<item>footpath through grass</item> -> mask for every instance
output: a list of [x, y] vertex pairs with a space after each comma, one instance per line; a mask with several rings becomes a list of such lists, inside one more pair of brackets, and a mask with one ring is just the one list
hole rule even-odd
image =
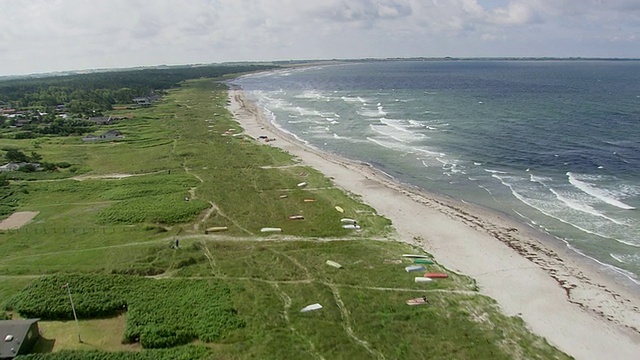
[[[412, 263], [400, 255], [422, 251], [395, 241], [389, 220], [377, 215], [374, 209], [347, 196], [316, 170], [302, 166], [289, 155], [241, 134], [242, 130], [226, 110], [226, 87], [209, 79], [185, 82], [156, 105], [126, 112], [134, 117], [106, 128], [120, 130], [126, 138], [110, 143], [84, 143], [78, 137], [17, 140], [0, 139], [0, 147], [20, 147], [26, 154], [34, 149], [50, 162], [68, 162], [73, 165], [56, 173], [13, 174], [9, 188], [17, 211], [39, 211], [35, 219], [22, 228], [0, 232], [0, 303], [11, 317], [39, 317], [43, 336], [32, 359], [251, 359], [396, 359], [411, 358], [460, 359], [567, 358], [563, 354], [527, 330], [520, 319], [502, 316], [493, 301], [477, 293], [474, 281], [430, 263], [425, 270], [449, 273], [449, 277], [421, 285], [413, 280], [423, 273], [407, 273], [404, 268]], [[68, 331], [75, 331], [65, 285], [70, 286], [86, 342], [80, 343]], [[340, 218], [356, 217], [362, 231], [343, 230]], [[405, 301], [425, 295], [429, 303], [410, 307]], [[318, 302], [324, 308], [310, 312], [299, 312], [304, 307]], [[279, 227], [283, 233], [261, 233], [262, 227]], [[225, 232], [204, 233], [211, 227], [227, 227]], [[327, 265], [326, 260], [339, 262], [342, 270]], [[289, 220], [290, 215], [303, 215], [305, 220]], [[304, 180], [310, 185], [302, 189], [295, 186]]]

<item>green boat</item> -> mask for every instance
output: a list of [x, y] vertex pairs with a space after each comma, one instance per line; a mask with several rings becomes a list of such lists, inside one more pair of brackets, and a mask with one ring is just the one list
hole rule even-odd
[[433, 261], [428, 259], [414, 259], [414, 263], [419, 264], [433, 264]]

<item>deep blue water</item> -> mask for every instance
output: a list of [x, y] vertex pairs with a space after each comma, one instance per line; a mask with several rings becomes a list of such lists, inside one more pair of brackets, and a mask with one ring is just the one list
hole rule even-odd
[[400, 180], [428, 190], [495, 209], [556, 237], [574, 250], [608, 266], [609, 271], [640, 283], [640, 208], [640, 168], [640, 61], [482, 61], [406, 62], [379, 62], [281, 70], [245, 76], [234, 81], [262, 106], [275, 124], [312, 146], [353, 159], [368, 162]]

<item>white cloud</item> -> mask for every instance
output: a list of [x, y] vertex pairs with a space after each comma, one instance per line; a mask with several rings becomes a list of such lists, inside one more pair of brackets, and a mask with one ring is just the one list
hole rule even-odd
[[139, 0], [0, 0], [3, 18], [0, 22], [0, 49], [3, 53], [0, 74], [35, 72], [66, 69], [248, 60], [365, 57], [426, 56], [524, 56], [547, 55], [570, 56], [615, 56], [640, 57], [640, 3], [636, 0], [283, 0], [156, 0], [152, 2]]

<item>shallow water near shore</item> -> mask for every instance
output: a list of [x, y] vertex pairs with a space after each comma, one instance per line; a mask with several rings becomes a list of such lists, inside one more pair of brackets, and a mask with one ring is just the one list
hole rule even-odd
[[499, 211], [563, 241], [572, 249], [602, 264], [612, 275], [623, 276], [634, 286], [640, 284], [640, 195], [640, 90], [640, 62], [599, 61], [595, 62], [451, 61], [447, 62], [380, 62], [291, 69], [248, 75], [233, 81], [261, 106], [274, 124], [311, 146], [372, 165], [404, 183]]

